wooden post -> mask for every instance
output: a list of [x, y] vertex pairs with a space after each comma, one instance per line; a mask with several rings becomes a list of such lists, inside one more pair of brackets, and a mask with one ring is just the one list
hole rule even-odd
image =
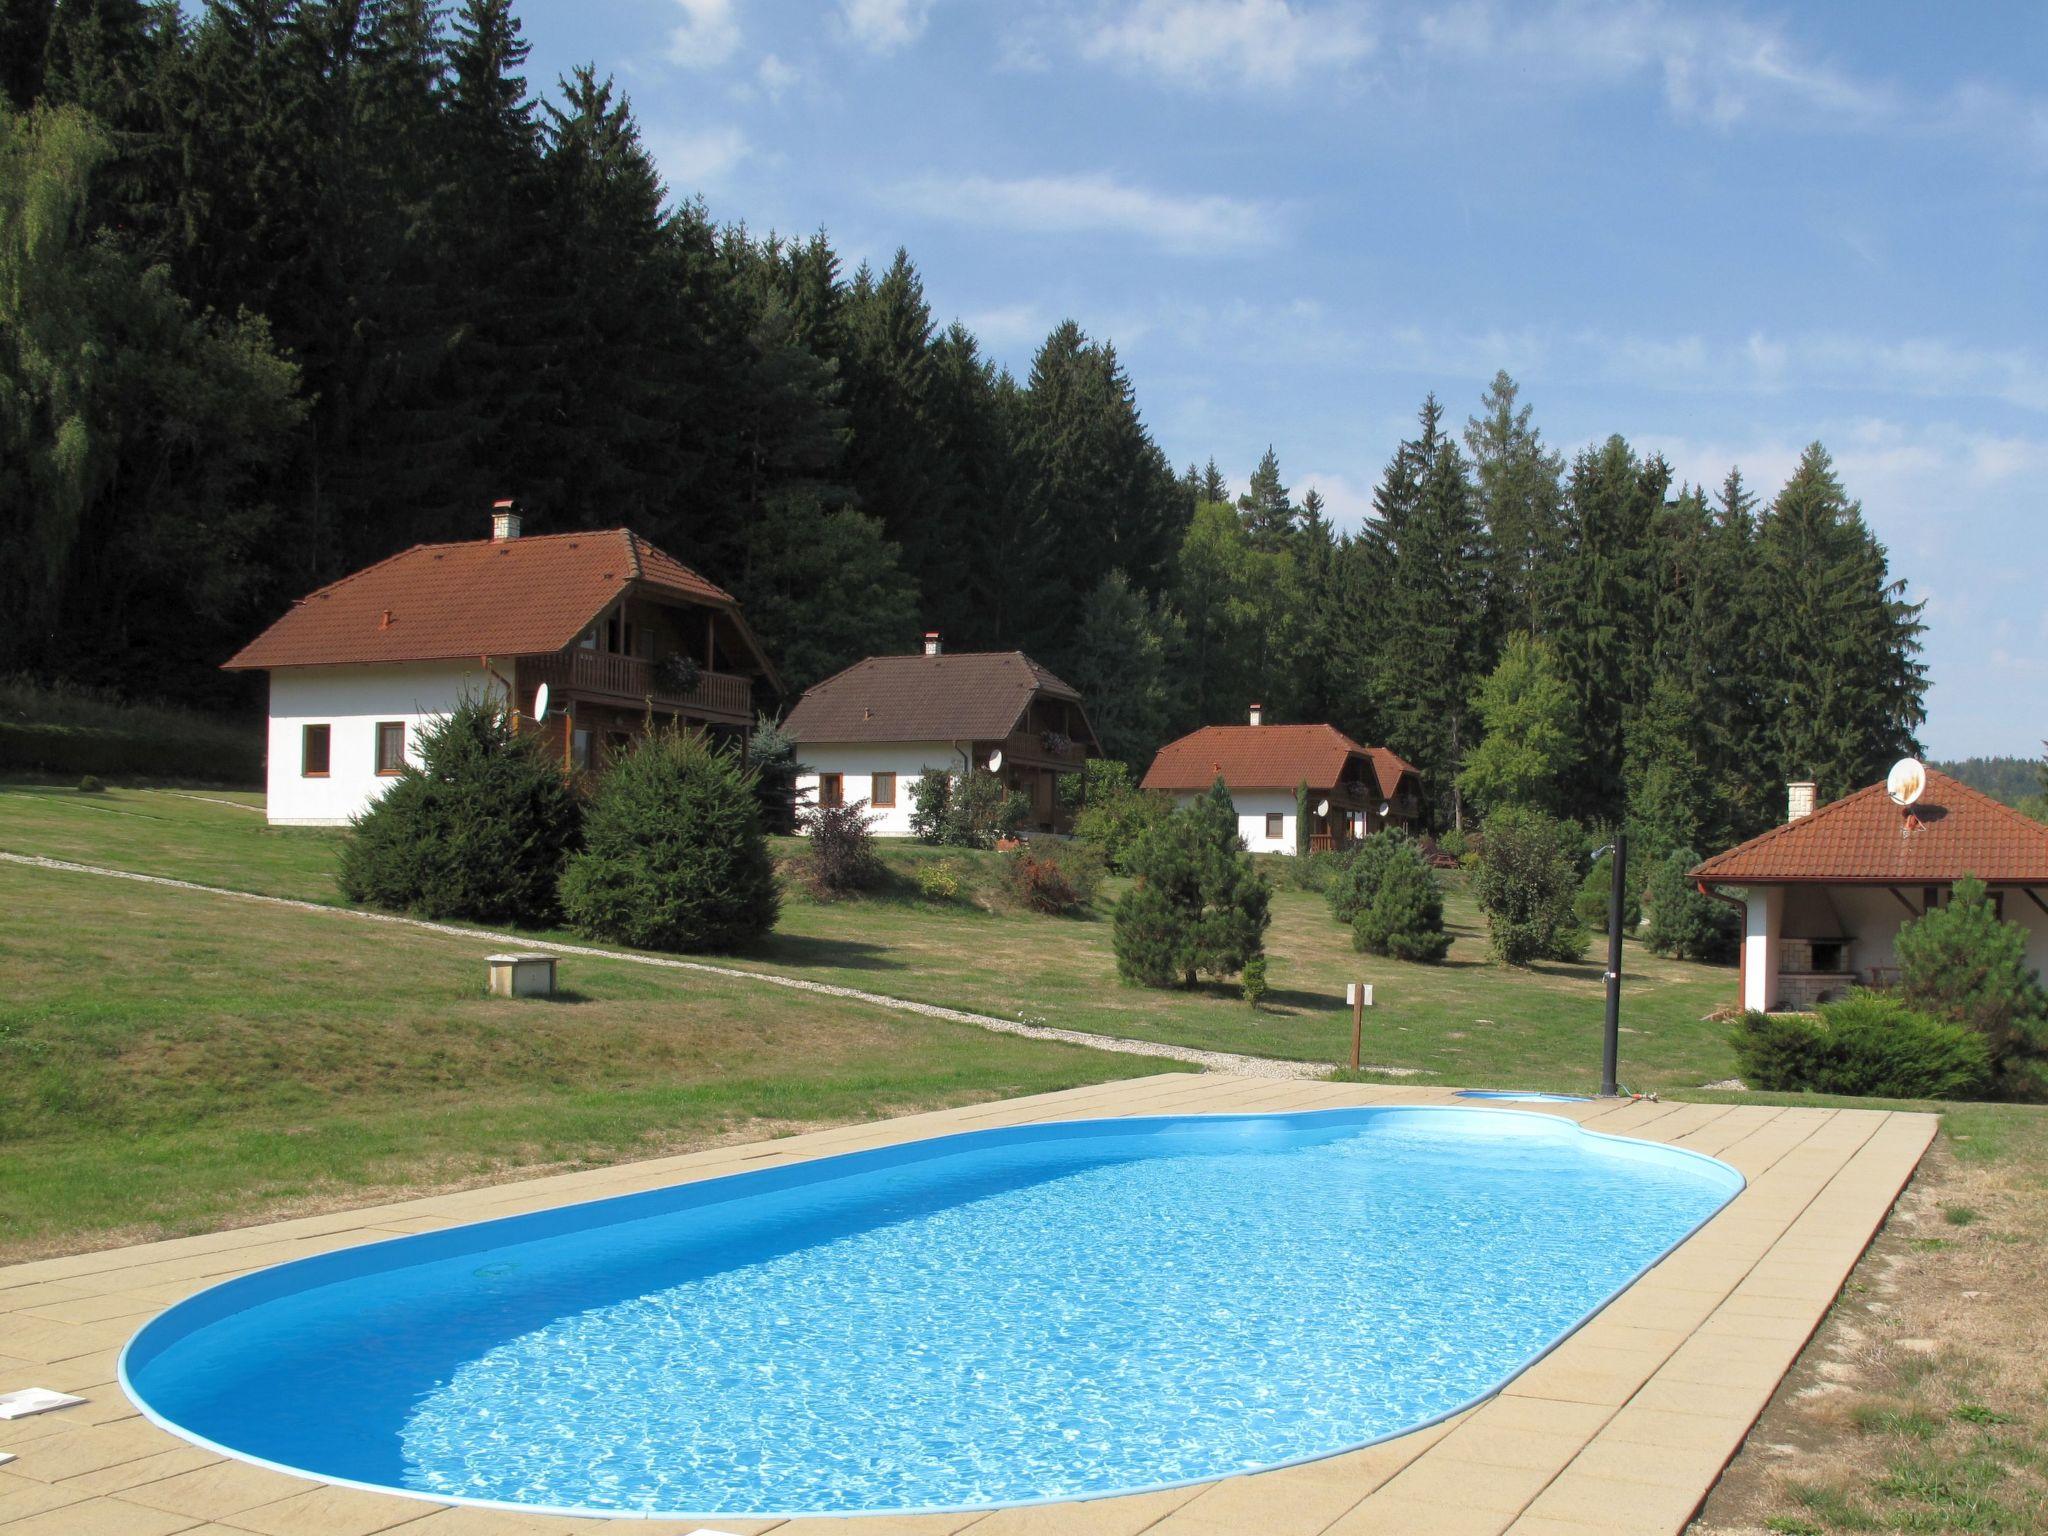
[[1351, 990], [1353, 1021], [1353, 1035], [1350, 1066], [1355, 1073], [1361, 1068], [1362, 1026], [1365, 996], [1365, 985], [1362, 981], [1352, 983]]

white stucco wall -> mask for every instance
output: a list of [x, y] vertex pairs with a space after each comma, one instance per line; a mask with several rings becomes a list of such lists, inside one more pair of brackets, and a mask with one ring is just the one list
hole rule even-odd
[[[1239, 832], [1248, 850], [1255, 853], [1274, 853], [1293, 855], [1296, 851], [1297, 808], [1294, 792], [1282, 790], [1232, 790], [1231, 795], [1237, 814]], [[1268, 837], [1266, 829], [1268, 813], [1277, 813], [1281, 817], [1279, 837]], [[1201, 797], [1193, 793], [1176, 797], [1180, 805], [1186, 805]]]
[[[417, 764], [417, 731], [427, 719], [446, 713], [468, 696], [503, 697], [502, 685], [471, 662], [279, 669], [271, 672], [267, 764], [267, 812], [270, 823], [282, 825], [341, 825], [371, 804], [392, 781], [375, 772], [376, 725], [395, 721], [405, 724], [407, 758]], [[330, 727], [330, 772], [326, 778], [308, 778], [302, 772], [303, 726], [322, 723]]]
[[[835, 744], [799, 744], [796, 755], [804, 770], [796, 779], [801, 804], [815, 804], [819, 774], [836, 772], [843, 776], [843, 798], [848, 805], [858, 800], [870, 801], [871, 829], [876, 836], [911, 836], [912, 785], [929, 767], [957, 774], [965, 769], [963, 757], [949, 742]], [[877, 809], [872, 806], [872, 776], [878, 772], [895, 772], [897, 779], [895, 807]]]

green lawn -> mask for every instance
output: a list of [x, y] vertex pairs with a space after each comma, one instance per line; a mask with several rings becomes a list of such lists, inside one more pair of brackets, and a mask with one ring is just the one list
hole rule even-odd
[[568, 998], [511, 1002], [482, 995], [484, 943], [88, 876], [0, 865], [0, 977], [0, 1260], [247, 1223], [302, 1210], [570, 1166], [1169, 1070], [1172, 1064], [1010, 1037], [824, 997], [791, 998], [748, 983], [574, 957], [562, 966]]
[[[1183, 994], [1122, 986], [1115, 975], [1107, 913], [1114, 881], [1090, 918], [1048, 918], [965, 900], [939, 904], [920, 899], [909, 873], [928, 861], [953, 864], [973, 894], [993, 888], [992, 855], [889, 844], [890, 886], [876, 895], [820, 903], [793, 879], [777, 933], [734, 963], [1063, 1027], [1293, 1059], [1338, 1063], [1348, 1059], [1351, 1021], [1342, 1001], [1347, 980], [1364, 979], [1376, 988], [1363, 1051], [1366, 1064], [1417, 1069], [1463, 1084], [1586, 1090], [1596, 1086], [1603, 999], [1600, 962], [1505, 971], [1486, 960], [1483, 921], [1453, 876], [1446, 911], [1457, 937], [1446, 964], [1424, 966], [1357, 955], [1317, 895], [1281, 887], [1274, 895], [1268, 1002], [1255, 1015], [1225, 986]], [[124, 789], [88, 797], [66, 788], [0, 785], [0, 847], [317, 901], [340, 902], [332, 878], [336, 832], [270, 828], [251, 811], [168, 793]], [[1735, 1001], [1734, 969], [1663, 960], [1631, 941], [1625, 958], [1623, 1082], [1637, 1090], [1689, 1088], [1735, 1074], [1724, 1025], [1704, 1017]], [[784, 839], [777, 848], [786, 861], [802, 858], [802, 843]]]

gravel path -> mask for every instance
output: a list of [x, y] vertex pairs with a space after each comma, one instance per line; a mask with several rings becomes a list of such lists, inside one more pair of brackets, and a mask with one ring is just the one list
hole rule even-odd
[[[490, 930], [217, 887], [189, 881], [0, 850], [0, 862], [29, 867], [91, 875], [244, 900], [359, 921], [387, 924], [466, 938], [489, 940], [520, 949], [694, 972], [862, 1002], [887, 1009], [965, 1024], [994, 1032], [1078, 1045], [1100, 1050], [1188, 1063], [1209, 1071], [1269, 1079], [1308, 1080], [1324, 1078], [1332, 1068], [1325, 1064], [1249, 1056], [1038, 1025], [769, 972], [512, 935]], [[1399, 1069], [1367, 1068], [1402, 1076], [1417, 1074]]]

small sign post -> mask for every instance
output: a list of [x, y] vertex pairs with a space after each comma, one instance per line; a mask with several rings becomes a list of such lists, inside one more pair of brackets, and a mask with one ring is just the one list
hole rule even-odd
[[1363, 1010], [1372, 1003], [1372, 985], [1361, 982], [1347, 983], [1347, 1002], [1351, 1005], [1353, 1016], [1353, 1035], [1350, 1066], [1354, 1073], [1360, 1069], [1362, 1041]]

